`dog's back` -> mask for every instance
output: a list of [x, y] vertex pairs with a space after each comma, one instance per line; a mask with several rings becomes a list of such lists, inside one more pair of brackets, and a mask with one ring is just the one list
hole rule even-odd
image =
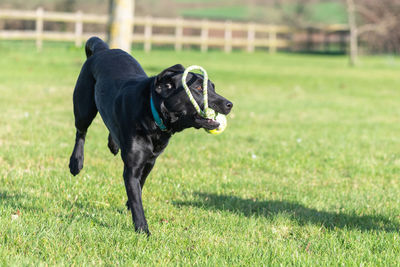
[[87, 57], [87, 63], [89, 71], [92, 73], [97, 85], [102, 82], [101, 79], [106, 78], [109, 82], [111, 77], [115, 80], [122, 82], [125, 80], [142, 80], [147, 77], [147, 76], [140, 64], [129, 54], [120, 49], [110, 49], [106, 43], [97, 37], [92, 37], [86, 42], [85, 49]]

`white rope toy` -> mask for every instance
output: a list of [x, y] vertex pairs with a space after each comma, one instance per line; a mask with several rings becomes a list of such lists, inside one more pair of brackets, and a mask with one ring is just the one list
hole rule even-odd
[[[199, 115], [205, 118], [210, 119], [217, 121], [221, 125], [217, 129], [211, 130], [205, 130], [209, 133], [214, 134], [219, 134], [223, 132], [227, 126], [227, 122], [226, 117], [222, 114], [217, 113], [212, 109], [208, 107], [208, 75], [205, 69], [200, 66], [192, 65], [187, 68], [183, 74], [182, 79], [182, 84], [191, 102]], [[189, 88], [186, 83], [186, 79], [189, 72], [196, 69], [200, 70], [203, 74], [203, 90], [204, 106], [204, 110], [201, 110], [198, 104], [194, 98]]]

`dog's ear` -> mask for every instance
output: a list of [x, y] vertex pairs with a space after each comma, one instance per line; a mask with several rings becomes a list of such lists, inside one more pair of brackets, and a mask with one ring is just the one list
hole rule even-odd
[[174, 65], [162, 71], [157, 77], [160, 77], [170, 74], [184, 72], [185, 70], [185, 69], [181, 64], [178, 64]]
[[179, 74], [184, 73], [185, 69], [181, 64], [177, 64], [175, 65], [170, 67], [164, 70], [158, 75], [157, 76], [155, 82], [155, 91], [164, 98], [165, 98], [172, 94], [173, 91], [178, 87], [180, 79], [181, 76], [178, 77], [178, 76], [174, 74]]

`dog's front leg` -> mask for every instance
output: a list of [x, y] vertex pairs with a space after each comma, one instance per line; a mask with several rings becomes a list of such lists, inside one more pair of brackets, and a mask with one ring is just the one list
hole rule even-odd
[[[150, 159], [144, 166], [140, 180], [141, 191], [142, 189], [143, 191], [144, 184], [146, 180], [146, 179], [153, 167], [155, 162], [155, 159]], [[126, 203], [126, 205], [129, 211], [131, 209], [129, 199]]]
[[142, 193], [140, 180], [146, 161], [142, 152], [136, 151], [136, 153], [130, 152], [124, 155], [123, 154], [124, 166], [124, 171], [123, 175], [127, 194], [128, 198], [128, 206], [130, 207], [133, 221], [135, 225], [135, 230], [138, 232], [143, 232], [150, 236], [147, 222], [145, 218], [144, 211], [142, 203]]

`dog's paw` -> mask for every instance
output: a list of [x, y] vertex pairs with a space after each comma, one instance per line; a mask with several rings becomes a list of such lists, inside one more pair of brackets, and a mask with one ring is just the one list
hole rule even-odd
[[69, 165], [70, 173], [75, 176], [80, 172], [83, 167], [83, 157], [79, 157], [71, 156]]
[[148, 238], [149, 237], [151, 236], [151, 232], [149, 230], [147, 225], [145, 226], [140, 226], [135, 228], [135, 231], [140, 234], [146, 234]]

